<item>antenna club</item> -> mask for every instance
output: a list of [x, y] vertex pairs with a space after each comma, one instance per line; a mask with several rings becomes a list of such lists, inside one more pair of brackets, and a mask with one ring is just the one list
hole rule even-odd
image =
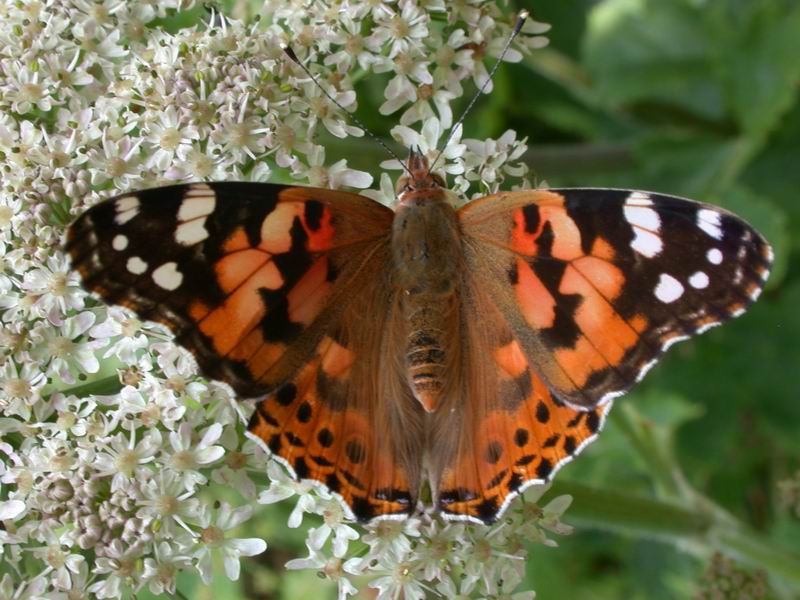
[[300, 64], [300, 60], [299, 59], [291, 47], [285, 42], [281, 42], [280, 45], [281, 48], [288, 57], [295, 63]]
[[512, 39], [517, 36], [520, 32], [526, 20], [529, 16], [529, 12], [524, 9], [519, 13], [517, 21], [512, 34]]

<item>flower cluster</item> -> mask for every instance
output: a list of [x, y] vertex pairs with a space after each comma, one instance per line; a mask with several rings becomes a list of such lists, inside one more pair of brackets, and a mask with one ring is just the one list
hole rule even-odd
[[775, 597], [769, 585], [766, 572], [759, 570], [751, 572], [743, 569], [732, 560], [724, 555], [717, 552], [712, 557], [706, 571], [703, 575], [703, 582], [694, 596], [694, 600], [765, 600]]
[[[536, 503], [547, 488], [542, 485], [528, 495], [492, 527], [445, 521], [428, 513], [402, 520], [384, 519], [366, 526], [360, 540], [366, 548], [351, 549], [348, 542], [359, 538], [359, 534], [345, 518], [339, 501], [322, 490], [312, 493], [310, 484], [293, 481], [278, 466], [270, 466], [272, 485], [259, 496], [259, 502], [267, 504], [297, 496], [297, 503], [288, 523], [291, 528], [299, 526], [304, 513], [321, 515], [323, 525], [310, 529], [306, 544], [309, 554], [307, 558], [291, 560], [286, 566], [290, 569], [314, 569], [322, 576], [337, 583], [339, 600], [357, 592], [352, 580], [367, 580], [369, 586], [378, 590], [377, 598], [386, 600], [400, 598], [410, 600], [430, 598], [510, 597], [523, 579], [528, 553], [524, 543], [533, 542], [556, 547], [556, 542], [548, 537], [548, 532], [563, 535], [570, 534], [573, 528], [560, 522], [560, 518], [571, 502], [571, 496], [557, 496], [541, 508]], [[513, 597], [517, 600], [533, 600], [534, 592], [517, 592]]]
[[[322, 524], [308, 531], [309, 556], [288, 566], [314, 568], [338, 583], [341, 596], [355, 592], [352, 581], [364, 579], [388, 598], [403, 589], [407, 598], [420, 597], [423, 590], [449, 597], [506, 593], [520, 582], [525, 538], [548, 542], [543, 531], [568, 532], [557, 520], [567, 503], [558, 498], [541, 510], [529, 502], [513, 510], [494, 529], [442, 522], [432, 516], [379, 524], [362, 531], [345, 522], [341, 507], [324, 492], [291, 480], [251, 442], [241, 444], [245, 407], [224, 386], [201, 378], [189, 354], [172, 343], [168, 331], [85, 294], [61, 249], [65, 225], [89, 206], [113, 194], [175, 181], [289, 178], [317, 186], [367, 188], [373, 177], [340, 161], [329, 166], [318, 138], [323, 131], [337, 138], [363, 135], [344, 114], [358, 106], [354, 85], [368, 74], [386, 80], [381, 112], [400, 121], [393, 134], [404, 146], [419, 145], [431, 158], [453, 120], [453, 103], [466, 93], [464, 82], [486, 82], [485, 57], [497, 57], [514, 24], [492, 1], [470, 0], [446, 5], [442, 0], [272, 2], [250, 25], [213, 15], [192, 27], [178, 28], [175, 13], [191, 8], [192, 1], [26, 0], [0, 5], [0, 347], [0, 553], [13, 572], [0, 579], [0, 595], [11, 597], [118, 596], [147, 587], [152, 593], [174, 593], [177, 573], [193, 569], [210, 582], [213, 556], [218, 554], [230, 579], [239, 576], [239, 557], [261, 553], [267, 545], [258, 538], [238, 538], [234, 528], [250, 518], [255, 504], [301, 495], [289, 526], [299, 526], [305, 512], [320, 516]], [[524, 185], [523, 142], [509, 131], [497, 140], [450, 140], [438, 166], [455, 177], [455, 190], [462, 195], [495, 191], [501, 185]], [[547, 26], [530, 20], [505, 59], [521, 60], [521, 52], [544, 45]], [[287, 42], [341, 109], [281, 50]], [[390, 178], [384, 175], [374, 197], [393, 202]], [[239, 498], [214, 503], [215, 487], [239, 490]], [[262, 494], [250, 476], [266, 472], [274, 483]], [[369, 550], [356, 556], [353, 539]]]

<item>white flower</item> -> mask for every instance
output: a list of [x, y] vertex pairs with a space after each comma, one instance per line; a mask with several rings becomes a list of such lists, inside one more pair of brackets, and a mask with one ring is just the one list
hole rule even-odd
[[175, 158], [183, 160], [191, 147], [192, 141], [199, 138], [199, 133], [196, 128], [189, 124], [181, 122], [177, 109], [173, 106], [168, 106], [165, 111], [159, 114], [157, 119], [145, 125], [146, 139], [149, 144], [148, 148], [150, 155], [147, 161], [148, 168], [154, 168], [163, 171], [170, 167]]
[[359, 538], [359, 533], [352, 527], [346, 523], [346, 517], [341, 502], [334, 497], [321, 502], [316, 509], [323, 515], [323, 523], [320, 527], [309, 529], [308, 540], [309, 548], [321, 549], [332, 534], [333, 538], [332, 546], [334, 557], [340, 558], [344, 557], [347, 551], [349, 542]]
[[57, 330], [55, 327], [44, 330], [37, 341], [40, 350], [39, 357], [45, 363], [50, 362], [47, 370], [48, 374], [57, 375], [63, 383], [76, 384], [75, 372], [80, 372], [89, 374], [99, 372], [99, 362], [95, 354], [95, 350], [105, 345], [104, 341], [97, 340], [86, 342], [78, 341], [94, 323], [96, 316], [93, 312], [85, 311], [66, 319]]
[[270, 504], [290, 498], [296, 495], [300, 496], [297, 503], [288, 520], [288, 526], [292, 528], [300, 527], [304, 513], [315, 511], [319, 497], [310, 481], [299, 481], [290, 477], [284, 468], [275, 461], [270, 461], [267, 467], [267, 474], [271, 483], [269, 488], [261, 493], [258, 498], [258, 504]]
[[97, 598], [120, 598], [124, 589], [128, 589], [132, 581], [132, 576], [135, 572], [137, 559], [141, 551], [135, 547], [125, 547], [122, 541], [117, 539], [112, 541], [104, 550], [105, 555], [96, 559], [96, 563], [93, 573], [96, 577], [106, 575], [106, 578], [100, 578], [88, 588], [90, 593], [96, 594]]
[[400, 598], [407, 600], [424, 600], [431, 588], [419, 579], [417, 571], [419, 565], [416, 560], [405, 560], [403, 556], [398, 556], [391, 552], [387, 552], [376, 558], [377, 566], [370, 570], [370, 575], [376, 574], [380, 575], [370, 581], [369, 586], [378, 590], [377, 600], [393, 600]]
[[34, 107], [42, 111], [47, 112], [53, 108], [54, 102], [52, 97], [54, 82], [40, 79], [40, 73], [29, 69], [23, 64], [17, 62], [12, 64], [6, 64], [4, 69], [7, 80], [4, 103], [9, 101], [11, 110], [21, 115], [30, 112]]
[[[412, 541], [408, 538], [419, 538], [421, 534], [420, 530], [421, 520], [415, 516], [404, 519], [381, 519], [367, 526], [365, 534], [360, 539], [369, 546], [369, 551], [362, 560], [372, 559], [385, 553], [390, 552], [397, 556], [406, 556], [412, 549]], [[422, 546], [421, 552], [430, 546], [430, 542], [426, 541]]]
[[321, 146], [315, 146], [308, 156], [308, 168], [299, 163], [293, 173], [295, 177], [307, 179], [312, 186], [338, 189], [345, 186], [349, 187], [362, 188], [368, 187], [372, 182], [372, 176], [368, 173], [348, 168], [346, 158], [338, 161], [329, 167], [325, 167], [325, 149]]
[[112, 476], [112, 491], [119, 489], [125, 482], [138, 477], [139, 471], [148, 463], [152, 462], [161, 447], [162, 437], [158, 430], [150, 430], [143, 435], [141, 440], [137, 443], [135, 431], [131, 431], [129, 439], [123, 433], [119, 433], [114, 436], [106, 443], [101, 443], [93, 466], [99, 474], [105, 476]]
[[199, 440], [195, 440], [194, 432], [190, 423], [185, 422], [180, 425], [179, 430], [169, 433], [169, 440], [172, 450], [168, 462], [169, 466], [181, 475], [187, 488], [205, 484], [207, 479], [198, 469], [219, 460], [225, 452], [223, 447], [216, 444], [222, 433], [222, 427], [221, 423], [215, 423], [208, 427]]
[[[438, 119], [432, 118], [423, 125], [422, 132], [418, 132], [408, 127], [401, 125], [395, 126], [391, 131], [392, 135], [405, 146], [409, 148], [418, 148], [435, 169], [443, 169], [446, 173], [457, 174], [463, 173], [464, 169], [461, 158], [466, 149], [465, 145], [460, 143], [461, 126], [451, 137], [446, 147], [441, 150], [441, 155], [437, 147], [442, 130]], [[381, 164], [386, 168], [401, 168], [397, 161], [388, 161]]]
[[62, 317], [69, 309], [77, 310], [83, 308], [86, 293], [79, 287], [77, 274], [72, 270], [69, 262], [65, 256], [54, 256], [47, 259], [46, 266], [35, 268], [25, 273], [22, 288], [26, 291], [38, 296], [33, 306], [40, 316], [48, 318], [54, 325], [61, 325]]
[[231, 107], [220, 115], [218, 124], [211, 133], [211, 138], [213, 142], [219, 145], [221, 153], [225, 156], [228, 161], [240, 163], [248, 158], [253, 160], [265, 150], [267, 140], [265, 134], [269, 132], [270, 128], [265, 126], [264, 119], [247, 112], [248, 100], [248, 95], [244, 94], [238, 112], [234, 112]]
[[285, 567], [290, 570], [297, 569], [314, 569], [324, 577], [336, 583], [338, 590], [337, 600], [345, 600], [348, 596], [357, 594], [357, 590], [346, 576], [346, 567], [341, 558], [331, 557], [326, 556], [308, 542], [307, 545], [309, 552], [309, 556], [302, 559], [293, 559], [286, 563]]
[[117, 139], [111, 139], [106, 128], [103, 134], [102, 145], [98, 147], [92, 147], [88, 154], [89, 171], [92, 185], [101, 185], [113, 180], [116, 189], [126, 189], [135, 186], [142, 178], [142, 173], [144, 166], [139, 156], [139, 148], [144, 140], [140, 139], [136, 140], [127, 135]]
[[200, 513], [200, 504], [198, 499], [191, 497], [196, 493], [196, 488], [187, 488], [180, 475], [168, 470], [163, 470], [143, 483], [140, 489], [140, 497], [137, 501], [139, 508], [136, 513], [137, 517], [146, 521], [157, 520], [166, 537], [175, 537], [177, 533], [175, 527], [176, 525], [188, 531], [192, 531], [188, 523], [196, 519]]
[[408, 52], [415, 50], [424, 56], [423, 41], [428, 35], [428, 26], [429, 16], [411, 0], [400, 0], [401, 13], [388, 15], [379, 11], [376, 16], [376, 27], [366, 41], [367, 45], [376, 53], [382, 51], [383, 47], [388, 44], [389, 48], [388, 58], [393, 58], [401, 52]]
[[205, 584], [210, 584], [212, 580], [212, 553], [218, 552], [222, 555], [225, 571], [229, 579], [238, 580], [240, 569], [239, 556], [253, 556], [264, 552], [267, 546], [265, 542], [258, 538], [226, 538], [225, 533], [249, 519], [252, 513], [252, 507], [246, 506], [234, 509], [226, 502], [222, 502], [214, 519], [211, 511], [207, 506], [198, 523], [202, 529], [198, 539], [199, 548], [195, 551], [194, 556], [198, 559], [197, 568]]
[[12, 360], [7, 360], [0, 368], [0, 407], [7, 415], [15, 414], [26, 420], [30, 417], [30, 407], [38, 402], [41, 398], [40, 393], [46, 382], [46, 375], [33, 363], [29, 363], [19, 366]]
[[149, 342], [142, 329], [142, 322], [135, 318], [130, 316], [130, 312], [124, 310], [117, 307], [110, 307], [105, 311], [106, 319], [92, 327], [88, 332], [91, 337], [101, 341], [112, 341], [104, 354], [103, 358], [114, 356], [126, 365], [131, 365], [137, 363], [137, 353], [146, 347]]
[[72, 576], [77, 575], [80, 571], [81, 566], [84, 562], [84, 557], [77, 553], [70, 553], [68, 549], [56, 539], [52, 539], [50, 543], [46, 546], [33, 549], [33, 555], [42, 560], [47, 566], [45, 571], [40, 575], [47, 575], [52, 572], [51, 579], [58, 589], [67, 590], [72, 588]]
[[187, 555], [177, 547], [164, 541], [156, 545], [154, 549], [155, 558], [144, 558], [144, 570], [142, 574], [143, 581], [147, 582], [149, 591], [156, 595], [167, 594], [175, 596], [176, 590], [176, 577], [180, 572], [191, 568], [191, 557]]

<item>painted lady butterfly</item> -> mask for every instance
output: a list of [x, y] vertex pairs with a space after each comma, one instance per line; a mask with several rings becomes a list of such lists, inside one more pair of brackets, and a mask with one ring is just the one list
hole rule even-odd
[[637, 191], [602, 189], [560, 189], [498, 193], [455, 209], [445, 201], [444, 183], [422, 156], [413, 152], [407, 164], [410, 175], [399, 180], [397, 211], [359, 195], [326, 189], [251, 183], [198, 183], [158, 188], [117, 196], [90, 209], [69, 228], [67, 249], [86, 286], [111, 303], [126, 305], [141, 317], [166, 324], [208, 377], [226, 382], [242, 397], [260, 397], [248, 433], [300, 478], [318, 481], [344, 500], [350, 516], [360, 520], [409, 514], [415, 507], [423, 485], [429, 484], [433, 503], [445, 517], [491, 523], [528, 485], [545, 482], [596, 437], [613, 400], [639, 381], [669, 346], [742, 313], [759, 296], [773, 258], [769, 245], [752, 227], [723, 209], [674, 197]]

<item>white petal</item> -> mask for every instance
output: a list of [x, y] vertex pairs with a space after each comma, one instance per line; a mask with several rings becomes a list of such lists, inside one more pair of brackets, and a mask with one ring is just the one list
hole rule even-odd
[[0, 520], [12, 520], [19, 516], [25, 509], [25, 503], [17, 500], [10, 500], [8, 501], [0, 502]]
[[263, 552], [267, 549], [267, 544], [263, 539], [257, 538], [239, 538], [226, 541], [226, 545], [232, 548], [238, 555], [247, 557], [257, 555]]

